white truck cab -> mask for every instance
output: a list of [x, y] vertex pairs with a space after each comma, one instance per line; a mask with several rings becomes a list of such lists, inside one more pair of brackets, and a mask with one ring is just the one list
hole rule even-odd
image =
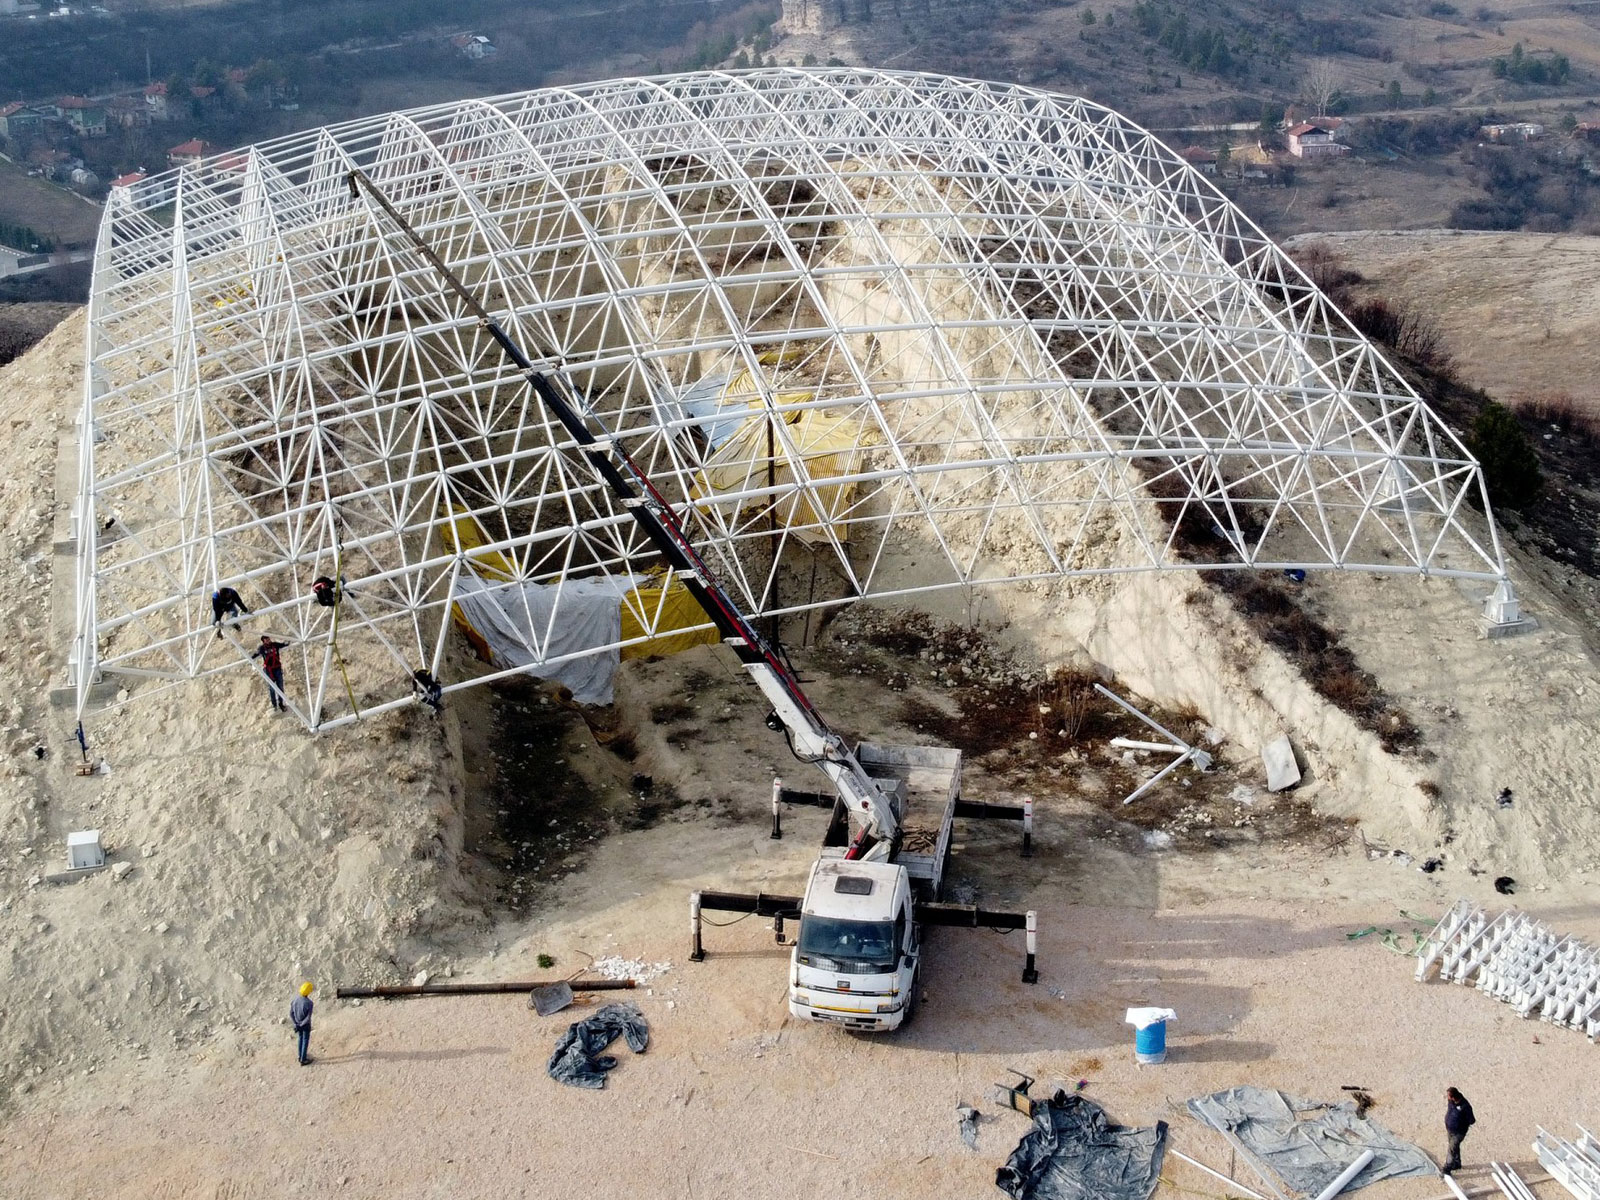
[[856, 861], [829, 857], [814, 864], [803, 899], [798, 932], [792, 953], [789, 1010], [796, 1017], [867, 1031], [889, 1031], [898, 1028], [914, 1010], [920, 971], [920, 945], [909, 873], [894, 863]]

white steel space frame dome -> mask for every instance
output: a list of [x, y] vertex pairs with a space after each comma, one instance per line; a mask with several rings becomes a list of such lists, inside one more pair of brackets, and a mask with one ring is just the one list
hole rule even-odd
[[[590, 680], [574, 692], [609, 695], [609, 664], [711, 628], [660, 573], [660, 560], [480, 325], [378, 205], [348, 184], [362, 170], [534, 361], [566, 382], [598, 434], [609, 430], [676, 508], [695, 545], [748, 613], [781, 615], [941, 588], [1157, 569], [1334, 568], [1483, 578], [1513, 604], [1478, 465], [1397, 372], [1215, 188], [1158, 140], [1103, 106], [1016, 86], [886, 71], [768, 69], [598, 82], [377, 116], [215, 156], [111, 194], [95, 255], [77, 510], [78, 599], [71, 671], [81, 713], [102, 676], [137, 677], [140, 691], [252, 667], [249, 652], [262, 633], [286, 642], [288, 706], [313, 729], [411, 702], [412, 671], [426, 668], [450, 688], [524, 672]], [[490, 666], [450, 671], [451, 627], [461, 626]], [[251, 609], [239, 634], [207, 602], [226, 585]], [[312, 600], [318, 576], [343, 581], [337, 606]]]

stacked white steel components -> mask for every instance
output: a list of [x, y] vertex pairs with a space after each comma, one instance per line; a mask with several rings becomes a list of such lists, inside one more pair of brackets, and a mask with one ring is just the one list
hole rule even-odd
[[1425, 980], [1431, 967], [1437, 965], [1440, 979], [1474, 985], [1479, 989], [1515, 1007], [1519, 1015], [1527, 1019], [1537, 1011], [1542, 1021], [1574, 1028], [1594, 1040], [1600, 1035], [1600, 951], [1575, 938], [1560, 936], [1525, 914], [1509, 910], [1491, 918], [1481, 907], [1466, 899], [1458, 901], [1417, 950], [1416, 980]]
[[1578, 1200], [1600, 1200], [1600, 1141], [1580, 1125], [1577, 1141], [1568, 1142], [1539, 1128], [1533, 1147], [1542, 1167]]
[[1492, 1178], [1503, 1196], [1508, 1200], [1538, 1200], [1534, 1194], [1510, 1164], [1491, 1162], [1490, 1166]]

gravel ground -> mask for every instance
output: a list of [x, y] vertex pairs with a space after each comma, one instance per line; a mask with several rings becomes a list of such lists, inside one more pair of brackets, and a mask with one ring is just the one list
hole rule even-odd
[[[1230, 1156], [1221, 1139], [1174, 1111], [1185, 1097], [1248, 1082], [1337, 1099], [1342, 1084], [1364, 1085], [1376, 1099], [1375, 1119], [1439, 1154], [1444, 1086], [1457, 1085], [1474, 1101], [1480, 1122], [1466, 1146], [1465, 1185], [1480, 1181], [1487, 1158], [1509, 1159], [1534, 1178], [1529, 1144], [1538, 1125], [1562, 1131], [1600, 1116], [1599, 1051], [1575, 1033], [1532, 1022], [1468, 988], [1412, 982], [1412, 961], [1349, 933], [1376, 923], [1408, 936], [1415, 924], [1400, 913], [1439, 914], [1452, 894], [1430, 876], [1352, 851], [1263, 850], [1247, 857], [1100, 854], [1081, 863], [1085, 878], [1048, 880], [1040, 889], [1042, 964], [1038, 986], [1020, 983], [1021, 942], [985, 932], [934, 931], [923, 1011], [903, 1035], [867, 1039], [789, 1020], [782, 1003], [783, 953], [756, 919], [708, 932], [708, 961], [683, 963], [686, 890], [726, 878], [698, 864], [753, 852], [772, 889], [795, 884], [809, 856], [809, 825], [775, 846], [744, 830], [683, 821], [609, 839], [568, 883], [562, 914], [535, 920], [460, 977], [536, 977], [535, 953], [554, 952], [559, 975], [605, 953], [675, 965], [635, 997], [652, 1025], [652, 1048], [639, 1058], [620, 1048], [621, 1066], [603, 1093], [566, 1088], [545, 1077], [544, 1063], [569, 1014], [539, 1019], [515, 996], [356, 1003], [322, 1000], [308, 1069], [295, 1066], [289, 1031], [268, 1026], [174, 1064], [120, 1063], [87, 1086], [59, 1080], [4, 1128], [0, 1192], [9, 1196], [245, 1197], [294, 1195], [779, 1197], [807, 1193], [873, 1198], [994, 1195], [993, 1173], [1024, 1130], [1023, 1118], [992, 1103], [991, 1085], [1013, 1067], [1048, 1081], [1089, 1079], [1088, 1093], [1122, 1122], [1171, 1121], [1174, 1146], [1225, 1170]], [[1146, 1001], [1177, 1009], [1166, 1066], [1136, 1067], [1122, 1009]], [[1596, 937], [1600, 912], [1578, 887], [1540, 895], [1537, 910], [1559, 929]], [[1218, 1195], [1213, 1182], [1172, 1160], [1159, 1196]], [[984, 1111], [977, 1153], [960, 1144], [954, 1109], [963, 1100]], [[1415, 1200], [1444, 1194], [1439, 1179], [1382, 1184], [1381, 1198]]]

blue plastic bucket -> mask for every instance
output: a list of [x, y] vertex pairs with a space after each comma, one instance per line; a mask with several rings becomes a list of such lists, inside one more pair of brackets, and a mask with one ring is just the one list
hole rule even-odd
[[1137, 1029], [1135, 1043], [1136, 1061], [1141, 1064], [1158, 1064], [1163, 1062], [1166, 1056], [1166, 1020], [1161, 1020]]

